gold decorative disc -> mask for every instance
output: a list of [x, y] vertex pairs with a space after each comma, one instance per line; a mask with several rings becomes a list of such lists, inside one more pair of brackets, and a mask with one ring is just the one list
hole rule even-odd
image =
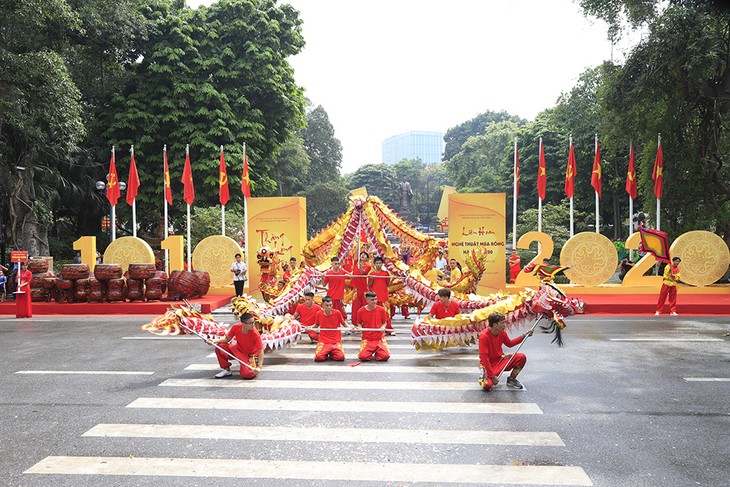
[[697, 286], [706, 286], [714, 283], [724, 276], [730, 263], [730, 250], [722, 238], [712, 232], [704, 231], [690, 231], [679, 236], [672, 244], [670, 248], [670, 257], [681, 257], [680, 274], [681, 282]]
[[[211, 287], [219, 287], [233, 284], [233, 275], [230, 270], [232, 264], [235, 260], [235, 254], [239, 253], [243, 255], [243, 251], [237, 242], [227, 236], [218, 235], [207, 237], [200, 241], [194, 249], [192, 257], [193, 269], [209, 272], [211, 281]], [[246, 277], [250, 279], [250, 269]]]
[[560, 253], [560, 265], [572, 267], [564, 272], [572, 283], [587, 286], [595, 286], [603, 283], [612, 277], [615, 272], [618, 263], [617, 252], [613, 244], [606, 236], [593, 232], [583, 232], [576, 235], [566, 242]]
[[137, 237], [128, 236], [122, 237], [116, 239], [109, 245], [104, 253], [103, 260], [103, 264], [121, 264], [122, 268], [122, 272], [126, 272], [130, 263], [151, 264], [155, 264], [155, 259], [153, 251], [147, 242]]

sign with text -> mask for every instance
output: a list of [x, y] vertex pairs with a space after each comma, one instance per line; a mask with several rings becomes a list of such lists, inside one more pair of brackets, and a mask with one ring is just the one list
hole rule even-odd
[[485, 270], [476, 290], [479, 295], [485, 295], [505, 289], [505, 249], [506, 233], [505, 210], [506, 201], [505, 193], [491, 193], [487, 194], [449, 194], [449, 209], [448, 213], [449, 229], [449, 256], [456, 259], [462, 266], [462, 270], [466, 272], [468, 260], [473, 262], [478, 253], [473, 252], [481, 247], [484, 251], [482, 266]]
[[12, 250], [10, 256], [11, 258], [11, 262], [26, 262], [28, 259], [28, 251], [24, 250]]
[[[275, 288], [278, 280], [283, 274], [281, 263], [288, 262], [291, 257], [295, 257], [298, 264], [302, 259], [301, 251], [306, 241], [306, 199], [299, 197], [272, 197], [270, 198], [249, 198], [247, 208], [248, 233], [246, 237], [247, 247], [246, 251], [249, 280], [248, 285], [250, 294], [257, 298], [262, 298], [261, 287], [262, 280]], [[266, 255], [262, 266], [258, 261], [257, 256], [260, 250], [267, 246], [271, 255]]]

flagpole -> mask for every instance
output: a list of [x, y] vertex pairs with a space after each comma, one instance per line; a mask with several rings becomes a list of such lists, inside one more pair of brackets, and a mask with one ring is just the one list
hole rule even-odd
[[[598, 191], [594, 188], [595, 197], [596, 215], [595, 219], [596, 223], [596, 233], [600, 233], [599, 214], [599, 198]], [[598, 154], [598, 137], [596, 133], [595, 136], [595, 154]]]
[[[111, 237], [112, 243], [116, 238], [116, 218], [115, 205], [111, 205], [111, 220], [110, 224], [111, 228]], [[115, 160], [115, 146], [112, 146], [112, 159]], [[117, 176], [117, 180], [115, 183], [119, 185]], [[108, 177], [107, 180], [108, 183]]]
[[[633, 198], [630, 193], [629, 196], [629, 218], [628, 222], [629, 230], [629, 237], [634, 234], [633, 219]], [[630, 141], [630, 153], [629, 155], [631, 160], [631, 155], [633, 151], [633, 143], [634, 142]]]
[[[221, 226], [222, 236], [226, 236], [225, 229], [225, 204], [221, 204]], [[222, 146], [221, 144], [220, 149], [221, 155], [223, 152], [223, 144]], [[220, 173], [219, 175], [219, 181], [220, 179]], [[220, 187], [219, 189], [220, 192]], [[220, 186], [220, 182], [219, 185]]]
[[[136, 196], [132, 203], [132, 209], [133, 231], [133, 237], [137, 237], [137, 232], [136, 211]], [[130, 152], [133, 159], [134, 156], [134, 147], [135, 146], [131, 145]]]
[[[188, 271], [192, 271], [191, 252], [191, 205], [187, 202], [187, 263]], [[186, 157], [190, 156], [189, 155], [189, 144], [186, 144]]]
[[[571, 196], [570, 199], [570, 237], [572, 238], [574, 235], [574, 211], [573, 196]], [[570, 148], [572, 148], [572, 134], [570, 137]], [[573, 178], [576, 176], [574, 175], [571, 177]]]
[[[164, 216], [164, 239], [166, 240], [169, 236], [168, 209], [168, 204], [166, 196], [167, 192], [167, 175], [164, 171], [164, 164], [167, 160], [167, 150], [166, 143], [163, 147], [163, 190], [162, 194], [163, 198]], [[169, 250], [165, 248], [165, 271], [169, 276]]]
[[[244, 193], [244, 247], [245, 245], [244, 254], [244, 259], [245, 261], [248, 253], [249, 243], [249, 231], [248, 220], [249, 218], [247, 206], [247, 198]], [[243, 143], [242, 148], [243, 152], [244, 166], [246, 163], [246, 143]]]
[[[538, 190], [538, 232], [542, 232], [542, 203], [543, 201], [539, 194]], [[541, 157], [542, 151], [542, 136], [539, 139], [539, 158]], [[540, 171], [541, 171], [540, 162], [539, 160], [538, 169], [538, 181], [541, 176]], [[539, 249], [539, 242], [538, 247]]]
[[[660, 231], [660, 218], [661, 204], [661, 200], [658, 196], [656, 202], [656, 229]], [[658, 151], [661, 146], [661, 134], [658, 134]]]
[[517, 137], [515, 137], [514, 146], [514, 173], [513, 177], [514, 181], [513, 196], [513, 244], [512, 248], [516, 250], [517, 235], [516, 231], [517, 219], [517, 199], [518, 195], [517, 191], [518, 177], [517, 157], [518, 159], [517, 150]]

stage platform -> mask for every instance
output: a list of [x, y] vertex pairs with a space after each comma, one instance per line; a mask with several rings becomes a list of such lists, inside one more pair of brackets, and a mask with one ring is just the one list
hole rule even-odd
[[[163, 315], [172, 305], [184, 303], [180, 301], [158, 301], [138, 302], [90, 303], [65, 303], [61, 304], [54, 302], [47, 303], [43, 302], [33, 302], [33, 316], [52, 315], [77, 315], [81, 316], [90, 315]], [[200, 303], [202, 313], [209, 313], [229, 303], [233, 295], [226, 296], [209, 294], [201, 298], [189, 300], [193, 303]], [[15, 302], [9, 301], [0, 304], [0, 316], [7, 315], [16, 316]]]

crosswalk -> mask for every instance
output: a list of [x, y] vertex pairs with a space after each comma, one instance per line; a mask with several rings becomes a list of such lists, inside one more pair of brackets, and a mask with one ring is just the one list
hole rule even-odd
[[[540, 430], [534, 425], [549, 424], [542, 409], [523, 392], [498, 387], [487, 395], [480, 390], [476, 382], [478, 360], [475, 348], [456, 349], [437, 354], [429, 352], [418, 353], [408, 344], [409, 324], [393, 320], [399, 335], [390, 339], [391, 359], [386, 363], [357, 363], [358, 342], [352, 337], [345, 338], [346, 363], [313, 363], [314, 347], [306, 342], [268, 354], [262, 376], [250, 382], [236, 377], [218, 380], [211, 377], [219, 369], [212, 353], [174, 376], [160, 379], [154, 394], [135, 398], [120, 411], [110, 411], [109, 417], [135, 418], [136, 422], [99, 423], [80, 435], [98, 449], [105, 442], [128, 442], [135, 445], [136, 455], [115, 456], [113, 447], [84, 455], [55, 452], [24, 471], [24, 475], [89, 476], [98, 478], [118, 476], [179, 478], [181, 483], [193, 478], [248, 479], [290, 485], [292, 481], [317, 481], [324, 485], [344, 485], [349, 482], [374, 482], [378, 485], [417, 484], [594, 485], [581, 466], [561, 465], [560, 458], [566, 446], [557, 432]], [[209, 451], [197, 452], [186, 447], [191, 441], [213, 441], [240, 442], [249, 446], [250, 458], [224, 459]], [[533, 465], [520, 462], [497, 462], [501, 448], [534, 448], [541, 461]], [[361, 457], [362, 445], [369, 445], [373, 452], [394, 449], [409, 453], [388, 458], [386, 454]], [[463, 460], [458, 456], [432, 457], [434, 451], [463, 448], [472, 453]], [[164, 440], [178, 455], [166, 456], [144, 441]], [[260, 457], [273, 445], [288, 454], [264, 458]]]

